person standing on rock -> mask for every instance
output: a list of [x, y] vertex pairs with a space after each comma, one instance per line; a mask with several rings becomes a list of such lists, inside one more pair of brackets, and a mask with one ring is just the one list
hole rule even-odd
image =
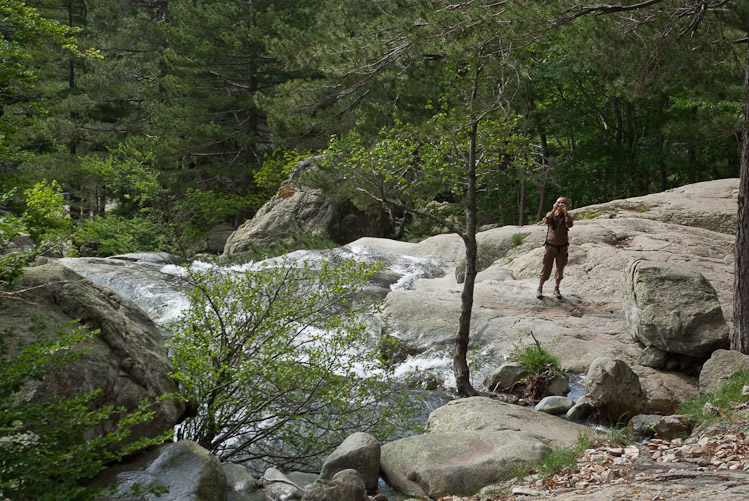
[[543, 284], [551, 275], [552, 266], [556, 263], [554, 296], [558, 299], [562, 298], [559, 288], [563, 275], [563, 270], [567, 263], [569, 242], [568, 231], [573, 225], [573, 218], [568, 212], [568, 205], [565, 197], [558, 197], [551, 211], [546, 214], [543, 221], [548, 226], [544, 247], [543, 266], [536, 295], [539, 299], [543, 297]]

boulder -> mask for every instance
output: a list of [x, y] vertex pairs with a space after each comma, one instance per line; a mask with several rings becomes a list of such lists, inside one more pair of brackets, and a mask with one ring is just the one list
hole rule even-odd
[[337, 473], [346, 470], [353, 469], [360, 474], [368, 491], [375, 490], [378, 482], [380, 465], [380, 444], [373, 436], [362, 432], [357, 432], [347, 437], [335, 451], [327, 457], [323, 465], [320, 476], [324, 480], [332, 480]]
[[511, 430], [496, 431], [490, 430], [458, 431], [450, 433], [432, 433], [407, 437], [382, 445], [382, 473], [387, 482], [397, 490], [410, 496], [436, 498], [449, 495], [470, 496], [484, 486], [501, 481], [510, 476], [510, 472], [520, 464], [530, 465], [539, 461], [550, 448], [543, 442], [529, 435]]
[[545, 393], [543, 394], [550, 396], [564, 396], [568, 394], [570, 390], [569, 379], [565, 374], [559, 373], [558, 372], [548, 381]]
[[483, 383], [485, 387], [492, 391], [510, 390], [515, 384], [520, 382], [520, 380], [529, 376], [529, 372], [520, 362], [506, 362], [497, 369], [489, 374], [485, 379]]
[[[178, 441], [180, 442], [163, 444], [123, 463], [111, 467], [97, 475], [93, 481], [94, 485], [107, 486], [116, 486], [118, 494], [127, 499], [132, 499], [127, 495], [136, 484], [142, 487], [150, 485], [168, 488], [168, 492], [161, 495], [158, 499], [165, 501], [225, 501], [227, 497], [227, 485], [226, 476], [219, 460], [208, 451], [192, 441]], [[151, 499], [151, 496], [136, 498], [139, 499]]]
[[627, 428], [637, 437], [644, 437], [649, 438], [654, 437], [655, 434], [654, 429], [655, 425], [660, 421], [663, 416], [654, 414], [639, 414], [632, 417], [627, 424]]
[[706, 358], [716, 349], [727, 346], [729, 331], [714, 287], [703, 275], [684, 266], [678, 266], [664, 262], [637, 259], [628, 263], [625, 273], [623, 308], [628, 327], [634, 339], [649, 347], [654, 347], [664, 352], [681, 354], [697, 358]]
[[321, 189], [305, 187], [299, 182], [299, 178], [307, 172], [314, 170], [319, 159], [312, 157], [302, 161], [295, 167], [289, 180], [284, 182], [275, 196], [258, 210], [254, 217], [243, 224], [227, 239], [224, 248], [224, 256], [243, 252], [255, 247], [269, 247], [281, 242], [293, 242], [299, 233], [332, 240], [342, 244], [348, 243], [364, 236], [380, 236], [385, 234], [387, 229], [383, 218], [374, 218], [356, 209], [351, 201], [336, 202], [324, 195]]
[[576, 404], [573, 400], [567, 397], [561, 396], [549, 396], [542, 399], [534, 408], [534, 410], [553, 415], [558, 415], [565, 414]]
[[590, 417], [594, 410], [594, 409], [588, 399], [583, 396], [575, 403], [575, 405], [568, 410], [565, 416], [568, 421], [575, 422], [581, 422], [586, 420]]
[[108, 259], [118, 260], [132, 262], [141, 262], [166, 265], [167, 264], [181, 265], [186, 263], [186, 259], [180, 256], [179, 256], [165, 252], [133, 252], [109, 257]]
[[631, 369], [637, 374], [644, 395], [642, 411], [656, 414], [667, 415], [675, 413], [680, 404], [684, 401], [697, 398], [699, 394], [696, 378], [677, 372], [669, 372], [656, 370], [649, 367], [634, 365]]
[[[185, 405], [176, 395], [179, 387], [169, 374], [173, 369], [161, 340], [160, 331], [141, 309], [130, 301], [119, 296], [112, 291], [95, 285], [69, 269], [54, 263], [28, 268], [18, 288], [23, 291], [16, 299], [0, 302], [0, 315], [4, 329], [12, 329], [20, 342], [30, 342], [38, 335], [34, 332], [32, 319], [37, 318], [45, 323], [44, 333], [54, 336], [58, 334], [55, 326], [70, 322], [98, 330], [99, 334], [81, 344], [80, 348], [88, 350], [74, 362], [57, 370], [42, 382], [34, 383], [28, 392], [37, 401], [53, 395], [71, 396], [101, 388], [101, 392], [93, 402], [94, 409], [107, 405], [124, 407], [134, 412], [143, 399], [155, 400], [163, 395], [174, 395], [151, 406], [156, 413], [153, 419], [134, 428], [129, 440], [135, 440], [141, 437], [155, 437], [172, 428], [179, 422], [185, 410]], [[114, 431], [117, 417], [113, 418], [91, 430], [92, 435]]]
[[265, 496], [263, 492], [257, 485], [257, 481], [251, 474], [247, 468], [239, 464], [227, 463], [223, 463], [222, 467], [226, 477], [227, 489], [227, 494], [226, 501], [265, 501]]
[[736, 351], [726, 350], [717, 350], [712, 355], [705, 363], [699, 376], [699, 393], [702, 395], [718, 390], [722, 384], [742, 370], [749, 370], [749, 356]]
[[643, 402], [643, 393], [638, 376], [624, 361], [607, 357], [602, 357], [593, 361], [587, 375], [585, 384], [586, 396], [593, 407], [601, 417], [612, 423], [625, 422], [640, 412]]
[[282, 501], [301, 500], [304, 494], [303, 489], [291, 480], [283, 473], [275, 468], [268, 468], [260, 480], [264, 489], [267, 501]]
[[519, 434], [527, 434], [549, 446], [558, 448], [569, 447], [577, 443], [578, 435], [595, 433], [591, 428], [564, 420], [526, 407], [506, 403], [485, 397], [471, 397], [451, 401], [430, 413], [427, 426], [430, 433], [440, 434], [461, 431], [513, 431]]
[[676, 438], [683, 437], [692, 432], [693, 424], [685, 416], [677, 415], [664, 416], [649, 414], [639, 414], [628, 421], [627, 427], [640, 437], [654, 437], [669, 440]]
[[338, 472], [329, 479], [320, 479], [308, 486], [301, 501], [368, 501], [367, 490], [365, 483], [358, 471], [354, 469], [345, 469]]
[[647, 346], [645, 349], [640, 357], [639, 356], [638, 362], [640, 365], [656, 369], [662, 369], [666, 367], [668, 353], [653, 346]]

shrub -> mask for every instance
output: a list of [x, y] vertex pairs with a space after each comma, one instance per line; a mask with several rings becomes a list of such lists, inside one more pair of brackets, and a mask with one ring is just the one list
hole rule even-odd
[[284, 469], [318, 470], [322, 459], [353, 431], [368, 431], [384, 441], [394, 430], [408, 430], [417, 400], [397, 390], [379, 359], [379, 340], [369, 327], [362, 310], [369, 301], [364, 292], [368, 279], [378, 269], [348, 261], [335, 265], [325, 262], [315, 265], [294, 266], [281, 260], [273, 264], [251, 267], [237, 273], [213, 269], [206, 271], [188, 270], [186, 279], [194, 286], [189, 294], [190, 305], [181, 318], [169, 327], [172, 333], [169, 345], [175, 370], [174, 375], [180, 382], [186, 398], [199, 404], [198, 415], [186, 421], [178, 432], [227, 460], [248, 462], [262, 472], [269, 464]]
[[80, 251], [81, 255], [103, 257], [139, 251], [163, 251], [172, 252], [176, 251], [169, 243], [169, 231], [165, 226], [146, 214], [127, 218], [109, 214], [86, 221], [81, 229], [75, 236], [74, 240]]
[[519, 246], [523, 241], [526, 235], [522, 233], [516, 233], [512, 235], [512, 241], [514, 246]]
[[69, 216], [65, 216], [63, 211], [64, 197], [61, 186], [55, 180], [49, 182], [45, 180], [24, 191], [26, 199], [26, 211], [22, 218], [31, 235], [37, 242], [46, 241], [53, 241], [69, 235], [72, 229], [72, 223]]
[[515, 358], [528, 370], [530, 374], [539, 374], [545, 371], [550, 367], [558, 371], [560, 370], [560, 364], [558, 358], [539, 344], [533, 344], [525, 347], [515, 355]]

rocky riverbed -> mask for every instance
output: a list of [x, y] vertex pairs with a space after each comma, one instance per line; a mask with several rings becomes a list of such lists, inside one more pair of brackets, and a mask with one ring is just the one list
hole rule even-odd
[[479, 494], [471, 497], [445, 496], [439, 501], [468, 501], [553, 499], [560, 500], [637, 500], [664, 501], [669, 499], [690, 500], [746, 500], [749, 496], [749, 420], [729, 425], [714, 425], [686, 439], [651, 439], [645, 442], [626, 446], [605, 446], [586, 450], [574, 468], [566, 468], [546, 478], [536, 479], [532, 476], [488, 487]]

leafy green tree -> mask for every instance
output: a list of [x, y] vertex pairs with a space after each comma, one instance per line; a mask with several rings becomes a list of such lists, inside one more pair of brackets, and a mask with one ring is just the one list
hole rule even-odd
[[347, 261], [335, 265], [326, 261], [298, 266], [280, 261], [271, 261], [248, 268], [243, 272], [189, 270], [187, 280], [193, 287], [189, 294], [190, 306], [180, 319], [170, 327], [172, 334], [169, 346], [177, 378], [186, 398], [199, 403], [198, 414], [184, 423], [177, 433], [197, 442], [226, 460], [250, 462], [256, 467], [264, 463], [287, 469], [305, 469], [319, 471], [320, 460], [353, 431], [367, 431], [383, 439], [395, 430], [406, 430], [416, 400], [396, 389], [388, 373], [378, 360], [379, 335], [373, 333], [362, 307], [367, 304], [365, 284], [377, 268]]
[[0, 162], [11, 162], [16, 163], [28, 157], [35, 146], [32, 141], [35, 134], [34, 128], [38, 123], [40, 108], [34, 89], [37, 77], [34, 65], [34, 51], [41, 47], [59, 54], [61, 50], [66, 54], [75, 55], [79, 53], [77, 44], [73, 37], [75, 31], [55, 22], [42, 18], [37, 11], [22, 1], [7, 0], [0, 3], [0, 94]]
[[[414, 154], [415, 148], [407, 146], [401, 159], [394, 167], [402, 170], [412, 162], [417, 169], [405, 168], [409, 175], [423, 165], [431, 180], [452, 185], [453, 195], [462, 201], [464, 216], [461, 225], [448, 221], [446, 226], [464, 240], [466, 255], [466, 270], [454, 359], [454, 367], [459, 395], [476, 394], [470, 383], [467, 354], [476, 268], [478, 211], [477, 206], [481, 168], [498, 171], [511, 165], [519, 173], [521, 165], [531, 165], [528, 155], [502, 151], [502, 146], [519, 144], [513, 137], [500, 137], [499, 130], [509, 130], [504, 124], [509, 119], [507, 87], [516, 78], [510, 61], [516, 36], [512, 23], [522, 19], [522, 13], [509, 6], [482, 1], [454, 5], [448, 2], [410, 2], [407, 12], [394, 2], [379, 4], [360, 2], [340, 7], [346, 12], [354, 10], [373, 21], [363, 25], [334, 9], [336, 19], [324, 19], [339, 28], [330, 32], [327, 51], [304, 51], [304, 57], [318, 57], [321, 68], [335, 84], [327, 86], [315, 78], [294, 86], [297, 95], [307, 99], [306, 109], [295, 102], [296, 109], [328, 114], [348, 110], [374, 95], [384, 97], [379, 88], [401, 89], [400, 81], [413, 74], [436, 74], [439, 86], [429, 90], [436, 93], [433, 100], [443, 102], [444, 110], [423, 121], [415, 122], [421, 136], [412, 143], [428, 145]], [[382, 193], [370, 192], [371, 197], [397, 206], [402, 210], [417, 211], [401, 201], [383, 198]], [[388, 188], [418, 179], [390, 172], [395, 180]], [[385, 151], [390, 144], [384, 142], [373, 150]], [[376, 162], [367, 162], [363, 169], [371, 169]], [[381, 114], [364, 117], [376, 120]], [[431, 217], [427, 211], [420, 211], [426, 217]]]
[[60, 186], [56, 181], [36, 183], [31, 189], [26, 189], [24, 193], [26, 200], [26, 211], [22, 218], [31, 232], [31, 236], [38, 242], [46, 241], [51, 242], [68, 236], [72, 230], [70, 217], [64, 214], [64, 197]]

